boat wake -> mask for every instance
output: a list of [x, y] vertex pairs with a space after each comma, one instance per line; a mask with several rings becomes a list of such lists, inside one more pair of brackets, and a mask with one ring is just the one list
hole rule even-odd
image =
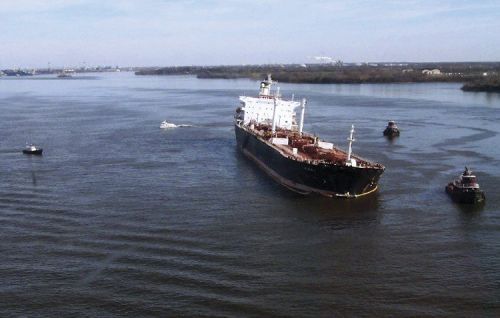
[[175, 128], [184, 127], [193, 127], [193, 125], [185, 124], [179, 124], [179, 125], [172, 123], [170, 123], [165, 120], [161, 123], [160, 128], [165, 129]]

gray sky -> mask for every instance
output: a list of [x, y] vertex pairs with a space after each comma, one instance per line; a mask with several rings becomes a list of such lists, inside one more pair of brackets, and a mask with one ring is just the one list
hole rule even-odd
[[0, 0], [0, 68], [15, 67], [46, 67], [49, 61], [52, 66], [110, 65], [131, 66], [146, 66], [286, 63], [311, 63], [314, 56], [328, 56], [348, 62], [383, 61], [500, 61], [500, 0], [449, 0], [435, 1], [427, 0], [331, 1], [215, 0], [200, 1], [163, 0]]

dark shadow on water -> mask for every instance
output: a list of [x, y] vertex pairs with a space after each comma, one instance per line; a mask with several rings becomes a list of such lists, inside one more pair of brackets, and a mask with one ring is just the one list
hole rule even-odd
[[37, 186], [37, 179], [36, 172], [36, 168], [33, 163], [36, 159], [36, 161], [40, 161], [43, 157], [43, 155], [37, 155], [35, 156], [31, 155], [27, 155], [23, 154], [23, 156], [27, 157], [29, 162], [29, 168], [33, 186]]
[[37, 184], [37, 180], [36, 176], [35, 171], [31, 170], [31, 174], [32, 180], [33, 185], [36, 186]]
[[384, 137], [386, 140], [388, 144], [395, 144], [396, 142], [399, 138], [399, 136], [384, 136]]
[[239, 151], [235, 148], [238, 161], [245, 165], [241, 168], [249, 168], [258, 178], [259, 189], [263, 191], [272, 191], [279, 200], [284, 201], [285, 205], [290, 205], [290, 210], [294, 210], [301, 214], [304, 213], [311, 214], [321, 218], [336, 215], [340, 216], [345, 215], [353, 215], [376, 214], [380, 206], [380, 195], [378, 191], [361, 197], [348, 199], [344, 198], [331, 198], [322, 196], [318, 194], [310, 195], [305, 195], [299, 194], [290, 190], [276, 182], [263, 171], [256, 166], [252, 161], [247, 158]]
[[471, 219], [479, 216], [484, 209], [487, 202], [483, 202], [474, 204], [461, 204], [453, 202], [454, 208], [461, 214], [464, 219]]
[[346, 199], [342, 198], [330, 198], [317, 195], [304, 196], [297, 202], [295, 202], [297, 206], [319, 215], [322, 214], [339, 214], [348, 213], [361, 214], [369, 212], [377, 211], [380, 205], [379, 202], [379, 193], [375, 192], [362, 197]]
[[315, 223], [324, 229], [336, 231], [346, 230], [356, 228], [373, 226], [380, 223], [381, 215], [379, 208], [379, 193], [373, 193], [366, 196], [353, 199], [347, 199], [329, 198], [318, 196], [309, 196], [298, 199], [292, 201], [294, 209], [294, 213], [298, 214], [302, 220], [306, 219]]

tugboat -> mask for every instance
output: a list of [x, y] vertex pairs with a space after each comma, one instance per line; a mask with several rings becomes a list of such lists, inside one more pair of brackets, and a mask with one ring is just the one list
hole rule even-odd
[[485, 198], [484, 192], [480, 189], [476, 176], [472, 174], [472, 171], [466, 167], [464, 171], [460, 177], [447, 185], [445, 189], [447, 193], [451, 196], [452, 200], [459, 203], [473, 204], [483, 202]]
[[383, 135], [389, 137], [395, 137], [400, 135], [400, 132], [395, 122], [396, 121], [389, 121], [387, 126], [385, 130], [383, 131]]
[[[269, 74], [267, 79], [261, 82], [258, 97], [240, 96], [240, 105], [236, 110], [234, 118], [234, 125], [238, 149], [274, 180], [288, 189], [303, 195], [316, 194], [328, 197], [349, 198], [354, 198], [372, 193], [377, 190], [379, 178], [386, 168], [381, 164], [364, 159], [352, 153], [354, 126], [351, 126], [350, 134], [348, 140], [348, 152], [337, 147], [332, 143], [321, 140], [316, 136], [303, 131], [306, 100], [298, 101], [282, 99], [278, 89], [272, 92], [271, 87], [274, 83]], [[300, 122], [296, 121], [296, 108], [301, 109]]]
[[43, 149], [36, 146], [32, 144], [30, 145], [26, 145], [25, 149], [24, 149], [21, 151], [25, 154], [34, 155], [42, 155]]

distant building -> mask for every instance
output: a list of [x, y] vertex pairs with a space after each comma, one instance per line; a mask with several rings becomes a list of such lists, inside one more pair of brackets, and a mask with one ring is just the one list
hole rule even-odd
[[423, 71], [422, 69], [422, 74], [429, 75], [440, 75], [442, 74], [440, 70], [438, 69], [431, 69], [433, 70], [424, 69]]

